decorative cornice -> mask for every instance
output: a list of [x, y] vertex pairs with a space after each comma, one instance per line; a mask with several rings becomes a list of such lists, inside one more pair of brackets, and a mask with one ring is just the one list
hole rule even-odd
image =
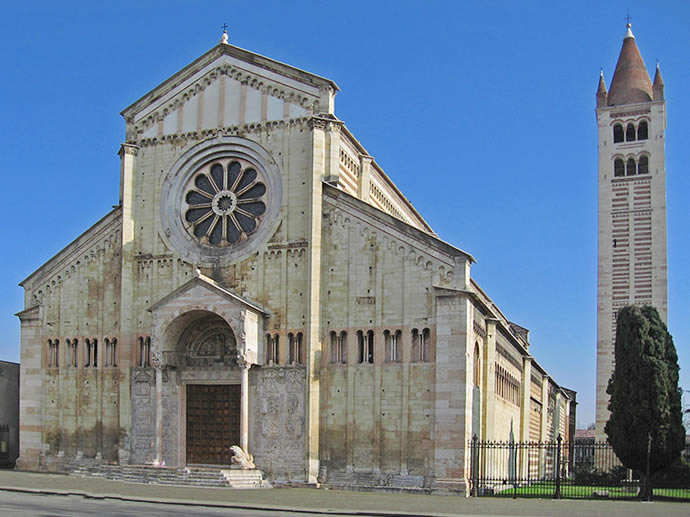
[[274, 130], [281, 130], [287, 127], [294, 128], [300, 128], [307, 127], [309, 117], [299, 117], [288, 119], [248, 123], [243, 125], [232, 126], [228, 126], [221, 128], [210, 128], [201, 130], [182, 133], [174, 133], [155, 137], [145, 138], [137, 141], [138, 147], [154, 147], [160, 145], [180, 145], [184, 146], [190, 143], [196, 143], [209, 138], [217, 138], [225, 136], [244, 136], [248, 134], [259, 134], [263, 132], [270, 132]]
[[344, 122], [336, 119], [327, 118], [318, 116], [312, 116], [308, 122], [308, 126], [310, 130], [318, 129], [322, 130], [336, 133], [340, 133], [341, 129], [344, 125]]
[[645, 109], [641, 109], [627, 112], [610, 112], [610, 118], [614, 119], [615, 118], [621, 118], [642, 115], [651, 113], [650, 107]]
[[148, 115], [137, 121], [134, 127], [136, 134], [140, 134], [173, 111], [185, 104], [192, 98], [204, 90], [222, 75], [226, 76], [261, 92], [280, 99], [291, 104], [297, 105], [313, 113], [317, 113], [320, 108], [318, 99], [282, 84], [277, 84], [265, 78], [228, 64], [223, 64], [212, 69], [193, 83], [167, 101], [164, 106], [160, 107]]

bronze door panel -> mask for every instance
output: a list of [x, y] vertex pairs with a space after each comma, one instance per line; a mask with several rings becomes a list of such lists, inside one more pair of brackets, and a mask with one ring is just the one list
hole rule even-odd
[[187, 397], [186, 410], [186, 448], [187, 464], [203, 464], [230, 465], [232, 454], [230, 447], [239, 444], [240, 412], [240, 385], [187, 385], [186, 392]]

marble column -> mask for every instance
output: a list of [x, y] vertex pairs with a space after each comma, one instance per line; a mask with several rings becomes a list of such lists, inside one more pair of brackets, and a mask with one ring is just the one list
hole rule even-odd
[[240, 446], [245, 453], [248, 453], [249, 426], [249, 371], [251, 364], [247, 360], [243, 353], [238, 359], [238, 364], [241, 369], [241, 379], [240, 422]]

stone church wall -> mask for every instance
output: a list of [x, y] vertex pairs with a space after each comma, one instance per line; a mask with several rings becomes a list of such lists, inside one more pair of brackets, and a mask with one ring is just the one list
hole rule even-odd
[[273, 365], [250, 369], [250, 407], [252, 411], [250, 415], [250, 449], [254, 456], [255, 462], [273, 481], [305, 481], [305, 398], [306, 389], [305, 368], [297, 366], [278, 367]]

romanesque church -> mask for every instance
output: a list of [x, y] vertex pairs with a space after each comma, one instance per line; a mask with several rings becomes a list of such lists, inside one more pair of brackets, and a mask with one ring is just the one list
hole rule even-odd
[[471, 277], [472, 255], [440, 240], [387, 174], [335, 114], [335, 82], [229, 44], [225, 33], [219, 44], [122, 111], [127, 130], [120, 151], [120, 202], [115, 208], [22, 282], [26, 306], [21, 312], [21, 448], [17, 468], [54, 471], [79, 461], [178, 467], [198, 465], [228, 467], [240, 451], [273, 483], [404, 487], [466, 493], [469, 467], [467, 445], [474, 435], [490, 440], [553, 440], [559, 433], [567, 440], [575, 395], [559, 386], [530, 354], [528, 330], [509, 320]]

